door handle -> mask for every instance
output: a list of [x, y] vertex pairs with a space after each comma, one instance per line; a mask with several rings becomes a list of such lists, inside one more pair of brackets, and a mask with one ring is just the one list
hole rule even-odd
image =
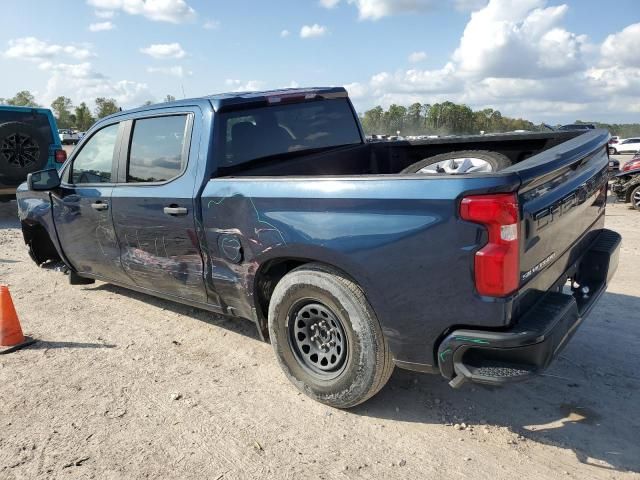
[[163, 210], [165, 214], [172, 216], [182, 216], [187, 215], [188, 211], [188, 209], [184, 207], [179, 207], [172, 206], [168, 207], [164, 207], [164, 209]]
[[97, 203], [92, 203], [91, 206], [93, 209], [99, 211], [103, 211], [108, 210], [109, 206], [107, 203], [99, 202], [95, 202]]

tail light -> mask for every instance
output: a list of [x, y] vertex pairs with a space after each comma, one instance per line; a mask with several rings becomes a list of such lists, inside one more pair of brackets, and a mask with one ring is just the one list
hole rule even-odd
[[486, 227], [488, 234], [488, 243], [476, 253], [474, 262], [475, 272], [475, 283], [477, 291], [480, 295], [499, 297], [508, 295], [517, 289], [519, 285], [519, 213], [517, 198], [515, 193], [501, 194], [477, 195], [463, 198], [460, 207], [460, 215], [462, 219], [481, 224]]
[[58, 163], [64, 163], [67, 159], [67, 155], [66, 151], [62, 149], [59, 149], [55, 151], [55, 162]]
[[631, 170], [640, 169], [640, 157], [635, 157], [635, 155], [632, 161], [626, 163], [622, 168], [622, 172], [630, 171]]

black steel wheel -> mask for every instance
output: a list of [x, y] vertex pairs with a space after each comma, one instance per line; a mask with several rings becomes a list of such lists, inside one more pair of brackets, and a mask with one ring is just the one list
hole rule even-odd
[[11, 122], [0, 125], [0, 174], [12, 180], [22, 181], [26, 179], [27, 174], [43, 169], [48, 160], [48, 145], [39, 131], [35, 128], [28, 124], [20, 122]]
[[322, 378], [332, 378], [339, 374], [345, 363], [348, 353], [348, 344], [343, 325], [339, 317], [327, 306], [311, 300], [305, 300], [294, 306], [290, 312], [288, 321], [290, 345], [300, 365]]
[[386, 383], [394, 369], [394, 362], [379, 322], [363, 291], [356, 283], [341, 272], [325, 265], [313, 263], [301, 266], [286, 274], [276, 285], [269, 302], [269, 336], [277, 358], [285, 374], [298, 389], [316, 401], [338, 408], [349, 408], [365, 401], [379, 391]]

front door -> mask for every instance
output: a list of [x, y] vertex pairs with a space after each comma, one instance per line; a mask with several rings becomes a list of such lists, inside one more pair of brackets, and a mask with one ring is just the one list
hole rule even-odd
[[195, 226], [194, 203], [194, 178], [188, 168], [189, 148], [192, 142], [193, 113], [178, 112], [174, 114], [132, 119], [129, 124], [130, 140], [121, 158], [119, 178], [121, 183], [117, 184], [112, 193], [113, 218], [116, 234], [120, 242], [120, 258], [124, 270], [138, 286], [148, 290], [199, 302], [206, 302], [202, 259]]
[[113, 225], [111, 205], [111, 197], [116, 171], [120, 123], [115, 123], [99, 129], [82, 145], [81, 149], [74, 157], [70, 166], [64, 174], [61, 187], [52, 193], [54, 221], [61, 246], [72, 267], [80, 273], [88, 273], [108, 280], [127, 281], [120, 263], [119, 253], [120, 249]]

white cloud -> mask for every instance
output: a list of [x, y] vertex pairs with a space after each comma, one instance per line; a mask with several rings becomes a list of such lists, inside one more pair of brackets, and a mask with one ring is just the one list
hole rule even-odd
[[257, 91], [265, 89], [265, 82], [258, 80], [251, 80], [244, 82], [240, 80], [234, 79], [227, 79], [225, 82], [227, 86], [231, 88], [233, 92], [253, 91]]
[[354, 4], [357, 8], [359, 12], [359, 18], [363, 20], [376, 20], [391, 15], [405, 13], [415, 13], [430, 10], [439, 4], [436, 0], [347, 0], [349, 4]]
[[528, 78], [540, 76], [551, 76], [565, 74], [582, 69], [584, 65], [582, 51], [587, 42], [586, 37], [568, 32], [559, 26], [568, 9], [566, 5], [543, 8], [547, 0], [520, 0], [514, 3], [508, 0], [493, 0], [483, 9], [473, 13], [465, 29], [459, 46], [452, 56], [459, 68], [460, 72], [474, 76], [515, 77]]
[[174, 23], [183, 23], [195, 19], [197, 12], [183, 0], [87, 0], [88, 4], [94, 7], [99, 11], [109, 11], [111, 12], [120, 10], [131, 15], [141, 15], [151, 20]]
[[58, 96], [63, 95], [71, 98], [78, 102], [92, 100], [98, 97], [107, 97], [114, 98], [121, 106], [128, 107], [138, 105], [148, 99], [153, 97], [146, 84], [128, 80], [114, 80], [95, 70], [90, 62], [75, 64], [43, 62], [38, 68], [46, 71], [49, 75], [45, 91], [39, 100], [46, 105]]
[[377, 105], [387, 107], [392, 103], [407, 105], [414, 102], [433, 103], [448, 100], [478, 108], [495, 107], [506, 115], [529, 118], [535, 121], [573, 121], [578, 118], [618, 121], [625, 117], [631, 121], [640, 110], [640, 24], [635, 24], [611, 35], [600, 45], [592, 45], [586, 36], [567, 30], [563, 23], [568, 10], [566, 5], [547, 6], [547, 0], [491, 0], [484, 8], [471, 14], [458, 46], [442, 68], [430, 69], [411, 68], [395, 71], [381, 71], [367, 80], [346, 85], [353, 99], [361, 109]]
[[96, 17], [104, 19], [111, 19], [115, 17], [115, 12], [111, 10], [95, 10], [94, 13]]
[[327, 33], [327, 28], [318, 24], [311, 25], [305, 25], [301, 28], [300, 33], [300, 38], [315, 38], [323, 36]]
[[463, 12], [475, 11], [485, 7], [489, 0], [454, 0], [454, 5], [457, 10]]
[[178, 42], [173, 43], [165, 44], [153, 44], [147, 47], [140, 49], [141, 52], [154, 58], [159, 59], [167, 59], [171, 58], [178, 59], [186, 57], [186, 53]]
[[210, 19], [204, 22], [203, 27], [204, 29], [211, 30], [215, 30], [219, 28], [221, 24], [222, 23], [218, 20], [214, 20]]
[[412, 52], [408, 57], [409, 62], [414, 63], [418, 63], [424, 61], [427, 57], [427, 56], [426, 52], [422, 51], [418, 51], [416, 52]]
[[330, 9], [335, 7], [340, 1], [341, 0], [319, 0], [319, 3], [322, 7]]
[[90, 32], [96, 32], [107, 31], [115, 29], [115, 25], [110, 21], [104, 21], [106, 22], [91, 23], [88, 28]]
[[601, 52], [604, 64], [611, 65], [618, 62], [627, 66], [640, 67], [640, 23], [636, 23], [626, 27], [621, 31], [610, 35], [606, 38], [601, 47]]
[[290, 31], [286, 29], [285, 29], [280, 32], [280, 36], [281, 38], [285, 38], [289, 36], [290, 35]]
[[181, 78], [186, 76], [190, 76], [194, 73], [190, 70], [186, 70], [181, 66], [173, 66], [169, 67], [149, 67], [146, 69], [148, 73], [155, 74], [160, 74], [174, 76]]
[[51, 44], [33, 37], [25, 37], [21, 38], [9, 40], [8, 44], [8, 48], [4, 53], [5, 57], [10, 58], [39, 61], [62, 56], [67, 56], [79, 60], [83, 60], [95, 55], [88, 48], [74, 45], [67, 45]]

